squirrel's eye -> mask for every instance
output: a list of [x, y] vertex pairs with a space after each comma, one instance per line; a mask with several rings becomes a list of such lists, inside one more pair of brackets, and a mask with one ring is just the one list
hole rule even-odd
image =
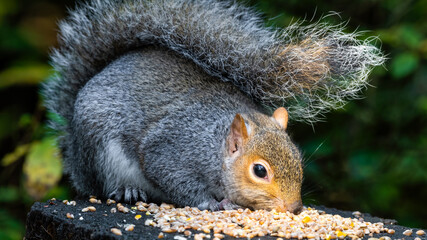
[[259, 164], [255, 164], [253, 167], [254, 172], [257, 177], [261, 178], [265, 178], [267, 175], [267, 171], [265, 167], [263, 165]]

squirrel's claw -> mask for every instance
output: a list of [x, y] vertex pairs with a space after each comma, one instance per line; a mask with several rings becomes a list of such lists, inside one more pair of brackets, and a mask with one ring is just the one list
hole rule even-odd
[[122, 200], [129, 203], [134, 202], [136, 202], [140, 200], [146, 202], [147, 200], [147, 196], [145, 192], [143, 190], [129, 187], [122, 187], [115, 190], [111, 193], [109, 194], [109, 198], [111, 198], [117, 201], [121, 201]]

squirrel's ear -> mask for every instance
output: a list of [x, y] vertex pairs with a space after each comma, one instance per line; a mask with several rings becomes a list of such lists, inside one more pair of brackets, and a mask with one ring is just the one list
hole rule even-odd
[[248, 132], [243, 118], [240, 114], [236, 114], [236, 115], [231, 125], [230, 132], [228, 139], [228, 151], [230, 155], [231, 155], [240, 150], [244, 142], [247, 140], [248, 136]]
[[284, 130], [286, 130], [288, 121], [288, 114], [287, 110], [283, 107], [280, 107], [276, 109], [273, 114], [273, 117], [279, 124]]

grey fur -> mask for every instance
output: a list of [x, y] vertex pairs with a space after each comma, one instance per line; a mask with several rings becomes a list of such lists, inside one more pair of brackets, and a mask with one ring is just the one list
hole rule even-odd
[[[91, 79], [79, 92], [76, 100], [69, 134], [65, 139], [63, 150], [65, 166], [77, 191], [86, 195], [111, 196], [128, 200], [144, 199], [145, 192], [152, 200], [172, 202], [181, 205], [197, 205], [214, 199], [221, 200], [225, 197], [222, 182], [222, 161], [224, 153], [225, 138], [232, 120], [237, 112], [246, 113], [254, 112], [258, 107], [234, 86], [217, 80], [192, 63], [165, 49], [146, 47], [139, 51], [129, 52], [112, 63]], [[132, 193], [138, 191], [144, 192], [141, 197]]]
[[[164, 46], [193, 61], [211, 75], [226, 81], [230, 81], [255, 100], [269, 108], [274, 108], [285, 105], [289, 111], [291, 119], [307, 121], [316, 121], [316, 117], [330, 109], [343, 106], [345, 99], [357, 97], [357, 93], [366, 86], [368, 74], [373, 66], [382, 64], [384, 59], [380, 51], [370, 44], [373, 38], [362, 42], [355, 39], [356, 35], [343, 33], [340, 26], [331, 26], [321, 23], [305, 26], [294, 24], [282, 30], [264, 28], [262, 19], [253, 10], [229, 1], [195, 0], [154, 0], [150, 1], [136, 0], [97, 0], [86, 3], [71, 12], [69, 18], [60, 24], [60, 35], [61, 47], [52, 53], [52, 63], [59, 75], [45, 85], [46, 104], [49, 110], [71, 120], [74, 101], [79, 90], [87, 81], [117, 57], [132, 49], [151, 44]], [[316, 63], [320, 69], [316, 71], [316, 82], [308, 89], [302, 84], [306, 70]], [[280, 55], [285, 49], [290, 49], [285, 55]], [[281, 74], [276, 74], [282, 68], [286, 70]], [[61, 125], [54, 128], [65, 130]], [[305, 40], [305, 45], [297, 45]], [[287, 48], [295, 44], [297, 48]]]
[[[344, 34], [340, 28], [319, 23], [305, 27], [295, 24], [283, 30], [265, 28], [261, 19], [253, 10], [230, 1], [197, 0], [95, 0], [81, 5], [60, 23], [60, 47], [54, 50], [51, 56], [56, 75], [42, 87], [47, 109], [64, 120], [52, 122], [52, 127], [61, 134], [59, 143], [63, 154], [65, 167], [79, 193], [122, 198], [128, 201], [139, 199], [155, 199], [185, 205], [197, 205], [220, 201], [226, 197], [221, 167], [224, 159], [225, 141], [232, 120], [236, 113], [256, 115], [285, 104], [292, 119], [313, 122], [318, 115], [330, 109], [342, 106], [347, 98], [353, 98], [360, 89], [366, 86], [366, 78], [373, 66], [380, 65], [384, 60], [379, 50], [368, 43], [355, 40], [355, 34]], [[287, 143], [291, 150], [295, 148], [292, 143]], [[300, 166], [300, 159], [293, 159], [296, 163]]]

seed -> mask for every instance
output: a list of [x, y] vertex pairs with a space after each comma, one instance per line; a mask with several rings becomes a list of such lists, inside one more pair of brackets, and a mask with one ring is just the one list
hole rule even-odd
[[184, 233], [184, 235], [188, 237], [189, 236], [192, 234], [191, 231], [185, 230]]
[[406, 230], [402, 233], [407, 236], [411, 236], [412, 234], [412, 230]]
[[305, 216], [302, 220], [303, 223], [307, 223], [311, 221], [311, 218], [309, 216]]
[[415, 240], [421, 240], [421, 238], [417, 237], [415, 238], [413, 239]]
[[160, 239], [164, 238], [164, 233], [162, 232], [160, 232], [158, 236], [159, 240]]
[[380, 240], [391, 240], [391, 238], [387, 236], [383, 236], [378, 239]]
[[394, 234], [395, 232], [395, 230], [394, 229], [390, 229], [386, 232], [389, 234]]
[[205, 235], [203, 234], [195, 234], [194, 236], [194, 240], [203, 240], [203, 239]]
[[91, 198], [90, 197], [89, 202], [93, 203], [97, 203], [97, 199], [93, 198]]
[[71, 201], [66, 204], [68, 205], [76, 206], [76, 201]]
[[74, 215], [70, 213], [68, 213], [67, 212], [66, 217], [70, 219], [74, 219]]
[[125, 207], [122, 205], [117, 205], [118, 207], [117, 206], [118, 211], [125, 213], [128, 213], [130, 211], [129, 208]]
[[170, 209], [174, 208], [174, 206], [170, 204], [162, 203], [160, 206], [160, 208], [166, 209]]
[[361, 212], [357, 211], [355, 211], [351, 214], [356, 217], [360, 217], [361, 216]]
[[425, 231], [421, 230], [419, 230], [415, 233], [420, 236], [424, 236], [425, 235]]
[[187, 240], [187, 238], [177, 235], [173, 237], [175, 238], [173, 239], [180, 240]]
[[113, 207], [113, 208], [110, 209], [111, 214], [112, 213], [116, 213], [117, 211], [117, 209]]
[[117, 203], [116, 202], [116, 201], [111, 199], [107, 199], [106, 204], [109, 205]]
[[68, 200], [63, 200], [62, 202], [65, 204], [69, 203], [68, 202]]
[[96, 208], [92, 206], [88, 206], [88, 207], [82, 209], [82, 212], [86, 212], [89, 211], [93, 212], [96, 211]]
[[149, 225], [154, 226], [155, 224], [153, 220], [151, 219], [147, 219], [144, 224], [148, 226]]
[[140, 205], [138, 205], [137, 208], [137, 210], [142, 211], [147, 211], [147, 210], [144, 206]]
[[139, 215], [136, 215], [134, 218], [137, 220], [138, 220], [143, 216]]
[[305, 236], [310, 239], [312, 238], [315, 238], [316, 237], [315, 234], [311, 233], [310, 233]]
[[135, 226], [136, 225], [131, 224], [127, 224], [126, 226], [125, 224], [125, 231], [133, 231]]
[[225, 236], [223, 234], [215, 233], [214, 236], [215, 237], [219, 239], [223, 239]]
[[113, 234], [121, 236], [122, 234], [121, 230], [116, 228], [111, 228], [111, 231]]

